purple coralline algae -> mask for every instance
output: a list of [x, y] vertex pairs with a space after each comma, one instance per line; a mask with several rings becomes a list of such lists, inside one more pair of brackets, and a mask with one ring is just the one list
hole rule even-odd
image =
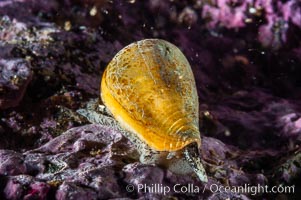
[[[154, 0], [140, 1], [130, 0], [98, 1], [92, 0], [78, 1], [6, 0], [0, 2], [0, 193], [0, 199], [165, 199], [300, 199], [301, 147], [301, 5], [299, 0], [250, 0], [164, 1]], [[181, 49], [191, 65], [196, 81], [200, 104], [201, 157], [209, 179], [207, 183], [202, 183], [193, 175], [178, 175], [159, 165], [142, 164], [139, 160], [139, 154], [130, 141], [114, 128], [100, 124], [91, 124], [76, 112], [92, 99], [99, 98], [99, 84], [106, 65], [121, 48], [135, 41], [146, 38], [161, 38], [173, 43]], [[283, 188], [281, 192], [238, 192], [234, 190], [217, 190], [215, 188], [259, 186]], [[293, 187], [295, 191], [283, 191], [286, 187]]]
[[27, 61], [22, 59], [0, 59], [0, 109], [3, 109], [17, 106], [22, 99], [29, 83], [30, 83], [32, 77], [32, 73], [29, 65]]
[[258, 41], [264, 46], [269, 46], [275, 48], [279, 48], [290, 38], [289, 27], [291, 30], [295, 26], [301, 29], [301, 11], [300, 2], [296, 0], [284, 1], [261, 0], [257, 1], [251, 0], [238, 1], [228, 0], [219, 0], [215, 1], [208, 1], [211, 3], [204, 3], [202, 13], [202, 17], [208, 19], [207, 26], [211, 29], [215, 29], [219, 27], [224, 27], [229, 29], [238, 28], [242, 28], [254, 24], [258, 27]]

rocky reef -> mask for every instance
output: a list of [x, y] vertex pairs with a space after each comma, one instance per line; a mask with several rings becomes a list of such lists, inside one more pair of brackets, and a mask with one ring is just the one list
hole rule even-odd
[[[301, 5], [299, 0], [204, 0], [146, 0], [87, 0], [83, 1], [57, 0], [5, 0], [0, 2], [0, 199], [205, 199], [298, 199], [301, 195], [301, 101]], [[144, 38], [162, 38], [175, 44], [183, 51], [190, 63], [195, 76], [199, 97], [202, 140], [201, 154], [209, 179], [207, 184], [199, 182], [196, 177], [177, 175], [160, 166], [141, 164], [133, 144], [118, 131], [100, 124], [92, 124], [77, 114], [76, 110], [85, 106], [88, 101], [99, 97], [99, 86], [102, 73], [108, 63], [121, 48], [130, 43]], [[245, 186], [276, 186], [279, 190], [275, 192], [238, 192], [227, 190], [215, 191], [216, 188]], [[285, 187], [294, 186], [294, 192], [283, 191]], [[149, 186], [148, 190], [139, 189], [140, 185]]]

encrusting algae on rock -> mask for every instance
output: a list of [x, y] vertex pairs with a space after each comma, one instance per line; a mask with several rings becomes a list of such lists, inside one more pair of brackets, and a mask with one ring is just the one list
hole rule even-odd
[[[187, 174], [194, 170], [201, 181], [207, 182], [207, 177], [204, 169], [200, 161], [199, 150], [201, 143], [198, 120], [199, 112], [198, 99], [194, 77], [190, 66], [186, 58], [178, 48], [169, 42], [159, 39], [147, 39], [130, 44], [122, 49], [112, 60], [107, 67], [103, 75], [101, 85], [101, 97], [104, 104], [109, 112], [118, 122], [123, 129], [123, 133], [134, 143], [141, 155], [140, 160], [144, 163], [155, 163], [165, 165], [172, 171], [181, 174]], [[79, 112], [84, 115], [91, 121], [104, 123], [109, 117], [101, 115], [92, 115], [81, 109]], [[115, 123], [111, 120], [109, 124]]]

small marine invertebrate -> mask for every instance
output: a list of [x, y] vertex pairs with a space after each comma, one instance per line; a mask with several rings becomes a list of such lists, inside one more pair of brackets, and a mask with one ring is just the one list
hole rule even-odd
[[91, 121], [109, 124], [116, 127], [120, 125], [119, 129], [134, 143], [141, 155], [140, 160], [145, 163], [154, 163], [167, 165], [169, 169], [177, 173], [183, 174], [190, 172], [192, 168], [203, 182], [208, 180], [204, 169], [200, 161], [198, 149], [201, 143], [199, 130], [198, 118], [199, 114], [198, 99], [195, 82], [191, 68], [187, 60], [180, 50], [172, 44], [163, 40], [157, 39], [147, 39], [130, 44], [121, 50], [112, 60], [107, 67], [103, 75], [101, 85], [101, 97], [106, 108], [118, 123], [114, 122], [114, 120], [104, 116], [97, 116], [84, 110], [78, 111]]

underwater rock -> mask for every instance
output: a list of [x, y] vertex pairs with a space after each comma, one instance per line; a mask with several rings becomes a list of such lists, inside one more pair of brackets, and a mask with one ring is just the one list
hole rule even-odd
[[7, 199], [11, 199], [15, 200], [23, 198], [26, 193], [27, 187], [28, 186], [34, 182], [34, 178], [28, 175], [26, 175], [22, 174], [24, 175], [11, 176], [7, 177], [7, 180], [4, 188], [3, 193], [4, 194], [2, 198]]
[[290, 113], [283, 116], [278, 119], [278, 126], [282, 128], [283, 129], [282, 132], [284, 137], [292, 138], [295, 137], [299, 137], [300, 140], [301, 138], [301, 120], [300, 116], [296, 113]]
[[0, 109], [5, 109], [10, 107], [14, 107], [18, 105], [22, 99], [24, 95], [28, 85], [30, 82], [32, 78], [32, 74], [31, 69], [28, 62], [22, 59], [0, 59]]
[[[133, 144], [132, 144], [116, 130], [101, 125], [94, 124], [73, 128], [67, 131], [39, 148], [23, 153], [24, 158], [21, 163], [27, 168], [21, 173], [34, 175], [40, 181], [44, 181], [51, 185], [59, 186], [56, 197], [65, 198], [75, 195], [82, 195], [86, 194], [96, 198], [104, 199], [128, 196], [146, 197], [153, 198], [161, 198], [163, 194], [159, 193], [154, 194], [147, 192], [138, 192], [138, 188], [142, 185], [147, 185], [151, 186], [154, 183], [167, 187], [172, 188], [177, 184], [181, 185], [194, 184], [196, 187], [203, 188], [196, 176], [185, 176], [177, 175], [170, 172], [166, 169], [159, 166], [147, 165], [139, 163], [139, 157]], [[239, 157], [239, 160], [245, 160], [250, 156], [233, 147], [229, 147], [218, 140], [211, 138], [203, 137], [203, 143], [202, 152], [204, 163], [212, 177], [223, 182], [227, 181], [233, 185], [262, 183], [262, 175], [258, 174], [251, 175], [239, 169], [241, 166], [236, 163], [235, 158]], [[48, 191], [48, 185], [40, 185], [36, 182], [38, 189], [34, 189], [33, 185], [31, 190], [38, 190], [36, 195], [40, 194], [39, 191], [44, 190]], [[132, 184], [135, 189], [133, 192], [126, 192], [126, 185]], [[6, 153], [6, 159], [14, 159], [16, 153]], [[172, 196], [179, 195], [174, 190], [167, 193]], [[217, 184], [217, 181], [210, 179], [209, 184]], [[244, 164], [251, 162], [253, 158], [250, 157]], [[84, 185], [90, 189], [80, 187]], [[198, 194], [193, 195], [196, 199]], [[75, 193], [76, 189], [80, 193]], [[205, 190], [210, 193], [209, 189]]]
[[[172, 173], [163, 167], [143, 164], [139, 163], [139, 157], [133, 145], [123, 136], [117, 131], [101, 125], [92, 124], [74, 128], [67, 131], [39, 148], [26, 152], [22, 154], [11, 151], [3, 151], [0, 158], [6, 160], [1, 167], [1, 174], [12, 175], [16, 176], [18, 181], [10, 182], [9, 180], [6, 184], [6, 195], [12, 195], [12, 190], [17, 190], [26, 186], [27, 190], [22, 190], [22, 196], [29, 198], [36, 196], [42, 196], [47, 194], [51, 187], [58, 187], [56, 194], [56, 198], [67, 198], [74, 195], [79, 195], [78, 198], [83, 195], [91, 195], [91, 198], [96, 198], [103, 199], [130, 196], [157, 198], [161, 198], [163, 194], [159, 193], [144, 192], [137, 189], [143, 185], [152, 186], [153, 183], [171, 188], [178, 184], [185, 188], [187, 184], [192, 184], [199, 189], [204, 187], [198, 180], [196, 176], [187, 176], [183, 177]], [[240, 157], [240, 160], [245, 158], [244, 153], [235, 148], [227, 146], [218, 140], [211, 138], [203, 137], [202, 158], [203, 156], [205, 166], [212, 178], [210, 179], [208, 184], [217, 184], [217, 180], [224, 182], [228, 180], [232, 185], [238, 185], [246, 183], [256, 183], [260, 182], [259, 176], [256, 174], [251, 175], [239, 169], [241, 167], [235, 161], [235, 157]], [[126, 191], [126, 187], [130, 184], [136, 189], [131, 192]], [[167, 195], [174, 196], [178, 195], [177, 191], [171, 190]], [[192, 195], [197, 199], [200, 192]], [[20, 179], [26, 174], [27, 179]], [[20, 163], [18, 166], [14, 163]], [[207, 189], [208, 194], [211, 192]]]
[[21, 198], [23, 194], [24, 191], [23, 186], [23, 185], [11, 179], [12, 180], [9, 180], [5, 188], [4, 189], [3, 194], [4, 192], [4, 197], [7, 199], [11, 199], [16, 200]]
[[[119, 49], [135, 41], [148, 38], [161, 38], [176, 44], [188, 59], [195, 77], [200, 103], [200, 108], [202, 143], [201, 156], [209, 178], [208, 185], [216, 184], [220, 186], [238, 186], [245, 183], [266, 185], [271, 186], [276, 184], [295, 185], [295, 194], [262, 194], [258, 195], [227, 193], [213, 193], [207, 188], [204, 193], [199, 194], [168, 192], [169, 198], [186, 199], [298, 199], [300, 195], [300, 149], [301, 145], [300, 126], [301, 106], [300, 102], [301, 90], [300, 2], [296, 0], [270, 1], [255, 0], [235, 1], [226, 0], [210, 1], [162, 1], [158, 0], [138, 1], [93, 1], [20, 0], [16, 1], [7, 0], [0, 2], [0, 58], [7, 75], [0, 74], [0, 89], [3, 85], [8, 89], [0, 91], [1, 104], [0, 119], [0, 199], [44, 198], [49, 199], [74, 197], [78, 198], [86, 196], [99, 199], [119, 198], [132, 199], [158, 199], [167, 198], [161, 193], [145, 193], [136, 191], [138, 184], [158, 183], [172, 188], [177, 183], [182, 185], [193, 184], [203, 189], [203, 185], [197, 181], [196, 177], [176, 175], [161, 166], [147, 165], [139, 163], [139, 156], [133, 145], [117, 131], [102, 125], [84, 125], [88, 122], [76, 115], [76, 110], [83, 107], [90, 98], [97, 98], [99, 94], [99, 83], [105, 67]], [[22, 78], [21, 82], [14, 82], [13, 76], [19, 73]], [[7, 67], [14, 67], [19, 62], [21, 67], [15, 72]], [[136, 190], [129, 192], [125, 188], [132, 183]]]
[[24, 164], [24, 159], [22, 155], [22, 154], [15, 152], [11, 150], [0, 150], [0, 174], [3, 175], [17, 175], [26, 173], [26, 167]]
[[46, 199], [49, 191], [50, 190], [50, 186], [47, 184], [43, 182], [38, 182], [38, 181], [29, 185], [28, 188], [29, 188], [26, 195], [24, 195], [24, 200], [37, 199]]
[[132, 144], [131, 144], [117, 131], [101, 125], [92, 124], [71, 129], [37, 149], [26, 152], [26, 156], [24, 162], [27, 167], [27, 173], [35, 174], [40, 180], [44, 180], [51, 184], [58, 184], [60, 187], [56, 194], [57, 197], [66, 198], [74, 193], [74, 189], [80, 187], [80, 185], [85, 185], [90, 188], [87, 192], [84, 188], [78, 190], [80, 191], [77, 195], [84, 195], [86, 192], [97, 198], [104, 199], [123, 196], [125, 195], [122, 191], [119, 180], [122, 175], [117, 173], [114, 168], [118, 169], [128, 160], [138, 160], [138, 155]]
[[94, 200], [98, 199], [95, 191], [92, 190], [88, 188], [84, 188], [80, 187], [75, 184], [64, 182], [59, 188], [56, 193], [56, 199], [64, 200], [73, 199], [84, 200], [88, 199], [90, 200]]

